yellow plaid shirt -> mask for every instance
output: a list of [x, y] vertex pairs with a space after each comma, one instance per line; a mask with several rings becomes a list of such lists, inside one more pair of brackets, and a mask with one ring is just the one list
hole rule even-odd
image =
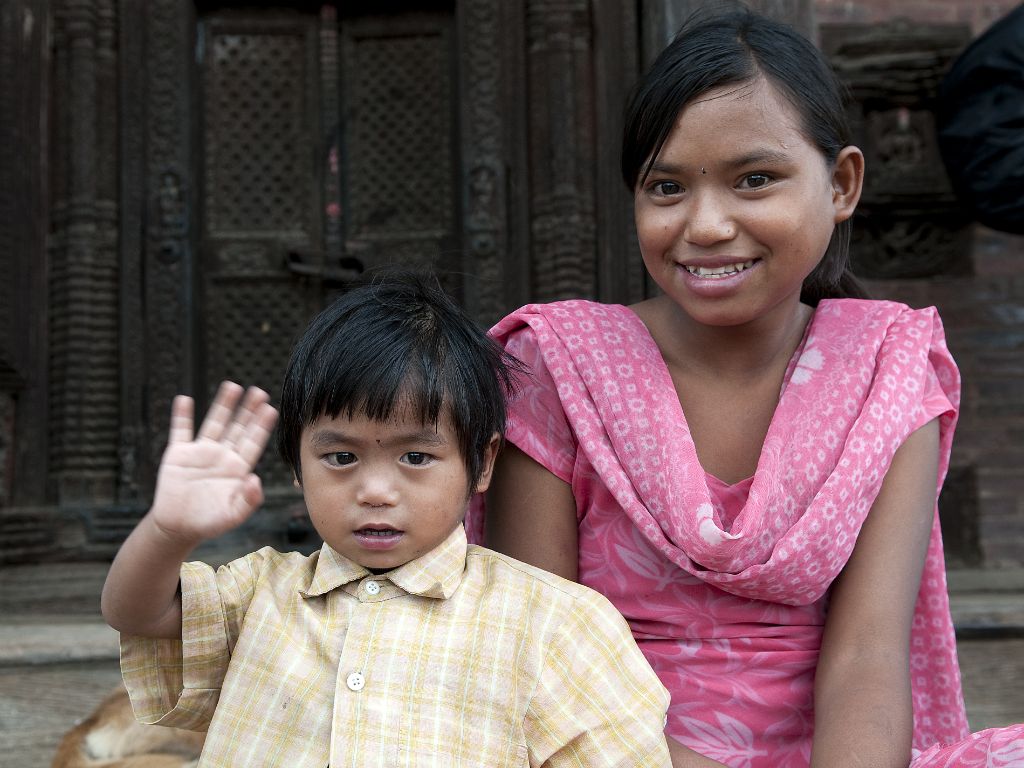
[[145, 722], [209, 731], [200, 766], [362, 767], [371, 766], [670, 766], [663, 728], [669, 696], [636, 646], [625, 622], [607, 600], [594, 591], [467, 542], [461, 525], [440, 547], [384, 575], [374, 575], [325, 546], [309, 557], [265, 548], [215, 570], [202, 563], [185, 563], [181, 572], [183, 614], [182, 641], [121, 637], [121, 667], [138, 718]]

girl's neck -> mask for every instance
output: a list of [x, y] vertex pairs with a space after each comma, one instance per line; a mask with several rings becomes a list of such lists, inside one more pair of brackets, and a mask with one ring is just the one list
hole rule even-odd
[[734, 379], [757, 378], [764, 372], [788, 363], [800, 343], [814, 309], [797, 301], [783, 303], [756, 320], [737, 326], [711, 326], [696, 322], [664, 295], [634, 307], [637, 313], [648, 327], [669, 368], [696, 376]]

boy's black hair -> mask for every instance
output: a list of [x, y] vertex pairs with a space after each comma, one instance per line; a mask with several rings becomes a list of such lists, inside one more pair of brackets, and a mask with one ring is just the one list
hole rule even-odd
[[[747, 10], [719, 11], [695, 13], [633, 88], [625, 113], [621, 161], [622, 177], [632, 193], [643, 183], [684, 107], [696, 98], [716, 88], [744, 84], [763, 77], [787, 99], [800, 117], [804, 136], [818, 148], [831, 168], [841, 150], [850, 143], [850, 133], [843, 102], [845, 92], [821, 51], [792, 27]], [[866, 292], [849, 269], [849, 241], [853, 220], [838, 223], [823, 259], [804, 281], [801, 300], [814, 306], [822, 298], [867, 297]]]
[[472, 490], [482, 474], [484, 452], [493, 434], [504, 435], [507, 396], [523, 366], [491, 340], [460, 307], [447, 296], [434, 278], [407, 272], [390, 272], [375, 275], [371, 280], [347, 292], [315, 317], [293, 350], [281, 391], [278, 445], [280, 454], [301, 482], [300, 442], [303, 430], [322, 416], [361, 415], [382, 422], [396, 415], [417, 417], [425, 424], [436, 424], [443, 414], [449, 415], [465, 462]]

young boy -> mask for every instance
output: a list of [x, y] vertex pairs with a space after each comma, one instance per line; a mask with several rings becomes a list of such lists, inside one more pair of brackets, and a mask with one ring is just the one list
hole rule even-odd
[[105, 619], [122, 633], [122, 671], [137, 717], [145, 722], [209, 731], [200, 766], [625, 766], [669, 766], [663, 730], [668, 695], [637, 648], [623, 619], [603, 597], [581, 586], [467, 542], [461, 522], [471, 495], [487, 488], [505, 424], [505, 396], [517, 368], [437, 286], [409, 276], [392, 276], [349, 292], [313, 320], [294, 352], [282, 386], [279, 449], [292, 469], [323, 547], [311, 556], [262, 549], [218, 569], [183, 561], [196, 545], [240, 525], [263, 499], [254, 469], [277, 419], [265, 392], [224, 383], [194, 439], [190, 398], [176, 398], [153, 506], [119, 551], [104, 587], [102, 606]]

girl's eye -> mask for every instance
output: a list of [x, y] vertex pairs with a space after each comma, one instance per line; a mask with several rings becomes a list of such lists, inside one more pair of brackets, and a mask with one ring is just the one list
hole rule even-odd
[[333, 466], [345, 466], [354, 463], [356, 459], [355, 454], [348, 452], [335, 452], [324, 455], [325, 460], [328, 465]]
[[650, 188], [655, 196], [662, 197], [674, 196], [682, 192], [682, 187], [677, 183], [669, 181], [661, 181], [653, 184]]
[[420, 452], [409, 452], [403, 455], [404, 462], [413, 466], [423, 466], [429, 463], [433, 458], [428, 454]]
[[771, 177], [766, 174], [760, 173], [746, 175], [741, 181], [740, 186], [747, 189], [757, 189], [767, 185], [772, 181]]

